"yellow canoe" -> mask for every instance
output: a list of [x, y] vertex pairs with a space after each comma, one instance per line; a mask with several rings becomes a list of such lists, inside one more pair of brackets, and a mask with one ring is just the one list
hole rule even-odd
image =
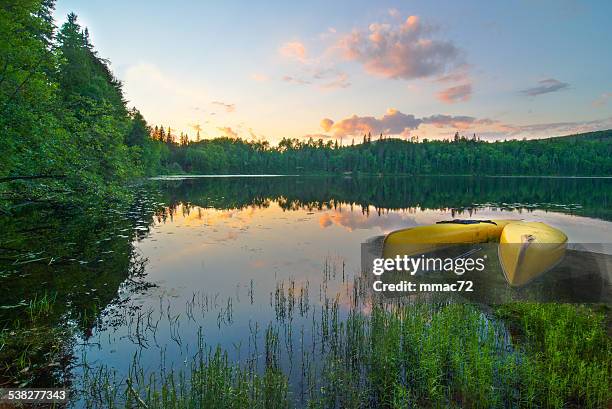
[[559, 230], [540, 222], [515, 222], [505, 226], [501, 233], [498, 254], [502, 269], [509, 284], [513, 286], [521, 286], [526, 284], [548, 271], [558, 264], [564, 257], [567, 244], [567, 236]]
[[494, 241], [498, 241], [504, 227], [515, 220], [453, 220], [441, 222], [431, 225], [414, 227], [391, 232], [385, 237], [383, 249], [383, 257], [390, 258], [400, 255], [413, 255], [422, 254], [437, 250], [452, 244], [459, 244], [480, 243]]

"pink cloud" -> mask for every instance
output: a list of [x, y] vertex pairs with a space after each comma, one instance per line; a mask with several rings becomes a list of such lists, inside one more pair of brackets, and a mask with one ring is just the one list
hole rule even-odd
[[321, 120], [320, 124], [322, 129], [324, 129], [325, 132], [329, 132], [331, 129], [334, 123], [334, 121], [328, 118], [325, 118]]
[[458, 116], [439, 114], [426, 117], [418, 118], [411, 114], [405, 114], [391, 107], [382, 117], [378, 118], [371, 116], [362, 116], [354, 115], [340, 120], [336, 122], [329, 118], [322, 119], [320, 123], [321, 128], [326, 132], [332, 132], [336, 137], [353, 136], [358, 136], [369, 133], [375, 136], [381, 133], [385, 135], [390, 135], [409, 136], [410, 132], [418, 128], [422, 125], [428, 125], [437, 128], [448, 128], [466, 130], [486, 127], [500, 131], [511, 131], [514, 129], [495, 120], [484, 118], [481, 119], [470, 116]]
[[437, 114], [418, 118], [411, 114], [405, 114], [395, 109], [391, 108], [381, 117], [355, 115], [336, 121], [326, 117], [320, 121], [321, 128], [326, 132], [332, 133], [334, 137], [355, 136], [360, 136], [370, 132], [374, 138], [379, 134], [399, 136], [409, 136], [411, 131], [418, 130], [435, 137], [444, 136], [444, 130], [452, 130], [451, 134], [458, 130], [470, 134], [474, 132], [484, 138], [500, 139], [507, 138], [538, 138], [572, 134], [612, 128], [612, 117], [589, 121], [538, 123], [532, 124], [511, 124], [488, 118], [477, 118], [473, 116]]
[[284, 57], [290, 59], [296, 60], [301, 62], [305, 62], [307, 53], [304, 44], [298, 41], [294, 41], [292, 42], [288, 42], [282, 45], [279, 49], [279, 53]]
[[472, 92], [472, 86], [469, 82], [465, 84], [463, 84], [447, 88], [441, 91], [437, 94], [437, 98], [441, 101], [447, 103], [455, 103], [461, 101], [466, 101], [470, 99]]
[[220, 131], [223, 137], [232, 138], [237, 138], [238, 136], [237, 132], [235, 131], [230, 127], [218, 127], [217, 129]]
[[435, 39], [433, 35], [435, 28], [429, 25], [422, 23], [418, 16], [409, 16], [402, 24], [382, 24], [376, 23], [370, 24], [368, 30], [355, 30], [351, 33], [343, 36], [338, 45], [345, 59], [360, 62], [368, 73], [385, 78], [400, 79], [408, 79], [423, 78], [446, 73], [459, 65], [460, 52], [453, 42]]
[[408, 135], [411, 129], [415, 129], [420, 125], [421, 121], [412, 115], [406, 115], [395, 109], [391, 108], [380, 118], [376, 118], [372, 116], [360, 116], [354, 115], [336, 122], [328, 118], [322, 119], [321, 124], [322, 128], [327, 132], [333, 132], [335, 136], [341, 137], [352, 135], [362, 135], [368, 133], [377, 134], [382, 133], [388, 135]]

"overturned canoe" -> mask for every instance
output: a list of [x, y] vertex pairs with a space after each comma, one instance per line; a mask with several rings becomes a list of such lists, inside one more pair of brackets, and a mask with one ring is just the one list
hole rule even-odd
[[567, 244], [567, 236], [559, 230], [540, 222], [514, 222], [505, 226], [501, 233], [498, 254], [502, 269], [508, 283], [513, 286], [520, 286], [525, 285], [557, 265], [564, 257]]
[[385, 237], [383, 249], [383, 257], [389, 258], [399, 255], [412, 255], [423, 254], [443, 248], [449, 245], [458, 244], [480, 243], [494, 241], [498, 241], [504, 227], [515, 220], [453, 220], [440, 222], [432, 225], [414, 227], [391, 232]]

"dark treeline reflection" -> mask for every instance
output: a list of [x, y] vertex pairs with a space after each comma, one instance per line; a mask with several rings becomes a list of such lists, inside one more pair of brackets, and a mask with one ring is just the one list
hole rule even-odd
[[144, 268], [147, 261], [134, 251], [133, 243], [147, 235], [156, 203], [144, 192], [137, 192], [132, 203], [96, 204], [88, 208], [31, 208], [26, 211], [0, 217], [0, 350], [0, 385], [48, 386], [66, 384], [69, 365], [72, 359], [70, 344], [75, 340], [74, 334], [83, 339], [89, 338], [102, 312], [108, 305], [119, 301], [118, 294], [122, 288], [133, 293], [149, 286], [144, 279]]
[[460, 212], [486, 207], [514, 210], [526, 210], [543, 209], [611, 220], [612, 179], [550, 178], [407, 177], [367, 177], [353, 178], [331, 177], [263, 177], [259, 178], [196, 178], [155, 181], [161, 185], [165, 202], [171, 206], [181, 203], [204, 207], [226, 209], [250, 206], [266, 207], [274, 200], [286, 211], [302, 208], [315, 209], [331, 208], [341, 205], [361, 206], [366, 211], [371, 206], [380, 211], [410, 209], [451, 209]]

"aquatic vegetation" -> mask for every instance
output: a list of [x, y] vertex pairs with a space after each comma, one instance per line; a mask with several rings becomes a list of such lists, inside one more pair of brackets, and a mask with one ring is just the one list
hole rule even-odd
[[[429, 189], [451, 196], [463, 185], [432, 182], [414, 190], [409, 183], [367, 179], [308, 184], [305, 179], [277, 178], [273, 181], [252, 182], [248, 190], [240, 180], [202, 183], [200, 191], [189, 182], [174, 181], [166, 199], [148, 191], [149, 186], [134, 191], [135, 203], [65, 214], [30, 213], [1, 219], [4, 232], [0, 278], [3, 294], [0, 315], [0, 385], [68, 386], [72, 393], [71, 407], [107, 408], [276, 407], [284, 408], [527, 407], [608, 407], [610, 402], [610, 340], [602, 323], [607, 313], [588, 307], [539, 304], [511, 304], [495, 308], [451, 303], [443, 299], [404, 300], [384, 298], [373, 300], [368, 280], [355, 269], [355, 260], [318, 248], [296, 264], [274, 264], [266, 276], [265, 263], [240, 275], [240, 262], [223, 271], [214, 253], [221, 245], [212, 244], [215, 232], [226, 229], [225, 223], [187, 227], [179, 222], [189, 216], [207, 218], [206, 207], [233, 209], [248, 205], [253, 212], [266, 209], [312, 214], [335, 211], [367, 216], [367, 211], [389, 213], [404, 205], [406, 214], [419, 211], [411, 206], [446, 207], [446, 197], [430, 198]], [[206, 237], [207, 252], [194, 251], [203, 262], [191, 263], [188, 272], [199, 273], [195, 279], [177, 271], [157, 271], [159, 257], [168, 253], [179, 234], [184, 234], [182, 247]], [[510, 203], [495, 187], [474, 209], [490, 209]], [[468, 186], [458, 205], [473, 203], [479, 189], [498, 180]], [[242, 241], [231, 256], [238, 259], [243, 250], [254, 263], [265, 250], [254, 252]], [[528, 207], [527, 203], [550, 203], [553, 198], [541, 197], [535, 202], [513, 203], [514, 210]], [[548, 186], [551, 196], [560, 183], [539, 182], [532, 188]], [[605, 200], [608, 180], [597, 181]], [[590, 182], [571, 193], [572, 197], [592, 187]], [[183, 252], [186, 267], [196, 256]], [[562, 196], [561, 203], [582, 203]], [[175, 228], [173, 241], [162, 239]]]
[[65, 382], [67, 375], [64, 371], [70, 358], [70, 346], [65, 343], [65, 339], [70, 339], [73, 330], [67, 325], [52, 325], [48, 317], [52, 315], [56, 296], [45, 294], [32, 300], [20, 309], [25, 310], [20, 319], [16, 319], [10, 323], [4, 323], [4, 327], [0, 329], [0, 385], [7, 385], [23, 387], [30, 387], [35, 384], [59, 385]]
[[[342, 320], [337, 297], [322, 305], [313, 326], [317, 330], [312, 343], [304, 342], [304, 329], [288, 331], [291, 322], [285, 314], [259, 334], [251, 332], [255, 341], [262, 336], [263, 349], [254, 348], [244, 362], [230, 362], [227, 351], [206, 345], [200, 333], [198, 347], [192, 360], [179, 368], [168, 369], [163, 363], [157, 371], [152, 371], [135, 356], [127, 376], [123, 380], [108, 368], [88, 369], [83, 375], [84, 407], [192, 408], [199, 407], [222, 408], [284, 408], [288, 407], [335, 408], [466, 407], [478, 408], [515, 407], [564, 407], [571, 405], [596, 408], [605, 407], [610, 402], [611, 344], [601, 324], [602, 316], [589, 308], [555, 304], [537, 305], [512, 304], [496, 309], [498, 313], [523, 326], [524, 332], [520, 339], [511, 336], [502, 320], [489, 316], [471, 304], [427, 303], [375, 305], [369, 314], [354, 309]], [[299, 334], [299, 344], [288, 349], [293, 333]], [[298, 374], [292, 373], [292, 360], [301, 360]]]
[[606, 407], [612, 399], [612, 340], [606, 332], [604, 324], [605, 314], [583, 306], [559, 304], [515, 303], [501, 306], [496, 309], [498, 316], [505, 318], [514, 330], [522, 348], [530, 357], [531, 374], [530, 381], [536, 400], [548, 407], [563, 407], [570, 403], [579, 404], [589, 407]]

